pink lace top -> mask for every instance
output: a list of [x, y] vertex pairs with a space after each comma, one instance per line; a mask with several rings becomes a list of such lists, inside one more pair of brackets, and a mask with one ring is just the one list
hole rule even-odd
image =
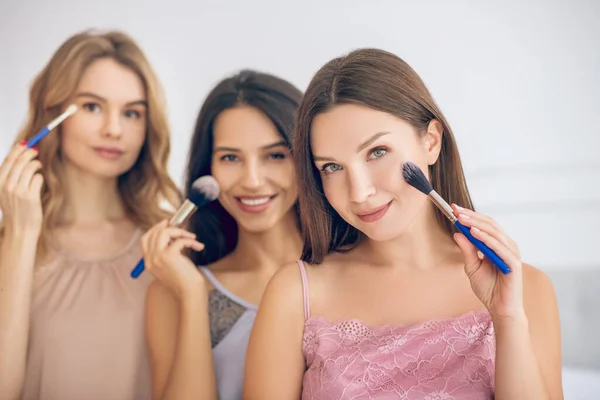
[[308, 288], [304, 263], [299, 262], [303, 282], [305, 319], [303, 346], [306, 369], [303, 380], [302, 399], [364, 399], [457, 400], [494, 399], [494, 379], [495, 339], [492, 321], [488, 311], [470, 312], [460, 317], [428, 321], [424, 323], [406, 326], [391, 326], [371, 327], [358, 320], [351, 319], [333, 323], [323, 318], [310, 316]]

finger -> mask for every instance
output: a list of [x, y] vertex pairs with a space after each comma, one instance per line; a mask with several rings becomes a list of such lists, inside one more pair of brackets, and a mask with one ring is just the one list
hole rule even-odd
[[465, 261], [465, 271], [468, 277], [471, 277], [478, 269], [481, 265], [481, 260], [478, 254], [477, 248], [461, 233], [455, 233], [454, 238], [457, 244], [461, 250], [463, 254]]
[[521, 271], [521, 262], [520, 258], [507, 247], [498, 240], [485, 232], [473, 227], [470, 232], [474, 237], [482, 242], [498, 255], [511, 269], [513, 271]]
[[31, 162], [38, 154], [36, 150], [32, 149], [27, 149], [19, 155], [19, 156], [13, 164], [11, 169], [8, 173], [5, 183], [5, 187], [10, 190], [12, 190], [16, 188], [20, 182], [22, 173], [27, 164]]
[[34, 175], [42, 168], [42, 163], [38, 160], [32, 160], [25, 166], [21, 174], [21, 176], [15, 189], [22, 193], [28, 193]]
[[153, 254], [156, 250], [156, 238], [159, 232], [168, 224], [168, 220], [163, 220], [156, 224], [149, 229], [141, 238], [142, 246], [145, 262], [152, 265], [151, 261], [154, 256]]
[[166, 249], [170, 242], [176, 239], [181, 238], [189, 238], [194, 239], [195, 235], [190, 232], [184, 230], [180, 228], [175, 227], [165, 226], [163, 222], [161, 225], [156, 227], [156, 230], [152, 234], [151, 238], [149, 242], [149, 252], [155, 255], [162, 253]]
[[490, 224], [486, 219], [479, 218], [475, 215], [472, 217], [463, 213], [458, 215], [459, 222], [466, 226], [470, 228], [475, 227], [480, 230], [485, 232], [499, 241], [503, 244], [509, 249], [513, 250], [512, 244], [510, 240], [506, 234], [494, 224]]
[[167, 226], [160, 230], [161, 231], [156, 234], [161, 237], [156, 239], [162, 243], [167, 243], [172, 240], [179, 238], [188, 238], [195, 239], [195, 234], [179, 227], [175, 227]]
[[44, 179], [41, 173], [35, 173], [31, 181], [29, 189], [34, 196], [40, 197], [41, 195], [41, 191], [44, 183]]
[[156, 246], [161, 249], [166, 248], [172, 241], [180, 238], [195, 239], [196, 235], [184, 229], [173, 227], [166, 227], [157, 233], [156, 242]]
[[205, 247], [203, 243], [199, 242], [194, 239], [190, 238], [179, 238], [171, 242], [168, 247], [168, 251], [175, 251], [180, 252], [185, 249], [188, 248], [192, 249], [196, 251], [202, 251]]
[[25, 144], [21, 144], [14, 147], [8, 154], [5, 158], [0, 168], [0, 186], [2, 186], [6, 179], [14, 164], [17, 159], [26, 149]]
[[455, 204], [452, 204], [452, 208], [456, 215], [463, 214], [473, 219], [481, 220], [495, 226], [499, 231], [503, 229], [496, 223], [494, 219], [488, 216], [473, 210], [467, 209], [459, 206]]

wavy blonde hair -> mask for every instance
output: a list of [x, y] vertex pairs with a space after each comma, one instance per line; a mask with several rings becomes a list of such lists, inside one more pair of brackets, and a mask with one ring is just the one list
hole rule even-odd
[[[135, 72], [144, 84], [148, 105], [146, 138], [137, 161], [129, 171], [118, 177], [118, 187], [127, 213], [131, 220], [143, 230], [168, 217], [169, 212], [160, 204], [165, 202], [172, 207], [177, 207], [181, 201], [181, 195], [168, 173], [168, 160], [170, 152], [170, 135], [163, 92], [156, 76], [140, 47], [127, 35], [119, 31], [97, 32], [87, 30], [72, 36], [61, 45], [44, 68], [34, 80], [30, 90], [29, 114], [24, 127], [15, 139], [15, 144], [30, 139], [48, 123], [68, 107], [68, 101], [74, 93], [87, 66], [99, 59], [110, 58]], [[38, 144], [39, 158], [43, 166], [41, 173], [45, 181], [41, 196], [44, 216], [41, 245], [49, 229], [58, 224], [66, 206], [65, 182], [61, 178], [60, 138], [60, 126]]]

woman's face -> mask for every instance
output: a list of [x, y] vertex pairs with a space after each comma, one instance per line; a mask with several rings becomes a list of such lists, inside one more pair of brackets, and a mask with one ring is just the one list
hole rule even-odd
[[427, 203], [428, 198], [405, 182], [402, 176], [402, 165], [409, 160], [415, 163], [427, 174], [428, 166], [437, 160], [441, 139], [441, 128], [437, 122], [431, 123], [427, 134], [419, 135], [409, 123], [390, 114], [363, 106], [346, 104], [336, 106], [332, 109], [315, 117], [311, 127], [311, 148], [316, 167], [320, 172], [325, 195], [331, 205], [344, 220], [374, 240], [388, 240], [403, 234]]
[[297, 192], [295, 172], [289, 148], [277, 128], [268, 117], [255, 107], [239, 106], [222, 112], [216, 119], [213, 128], [213, 153], [211, 165], [212, 174], [221, 187], [220, 203], [236, 220], [240, 228], [252, 232], [261, 232], [269, 229], [281, 221], [288, 213], [293, 212], [292, 208], [297, 199]]
[[115, 178], [131, 169], [138, 157], [145, 140], [147, 123], [146, 119], [147, 101], [144, 86], [140, 78], [135, 72], [111, 59], [107, 58], [97, 60], [89, 65], [83, 73], [72, 100], [78, 107], [78, 111], [62, 123], [61, 153], [66, 164], [77, 169], [102, 178]]

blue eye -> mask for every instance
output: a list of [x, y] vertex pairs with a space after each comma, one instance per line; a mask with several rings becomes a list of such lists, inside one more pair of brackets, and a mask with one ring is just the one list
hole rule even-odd
[[369, 155], [369, 159], [377, 159], [383, 157], [386, 153], [387, 155], [387, 149], [382, 147], [379, 147], [372, 150]]
[[341, 170], [341, 166], [337, 164], [332, 163], [326, 164], [320, 170], [326, 174], [330, 174], [335, 172], [339, 170]]

